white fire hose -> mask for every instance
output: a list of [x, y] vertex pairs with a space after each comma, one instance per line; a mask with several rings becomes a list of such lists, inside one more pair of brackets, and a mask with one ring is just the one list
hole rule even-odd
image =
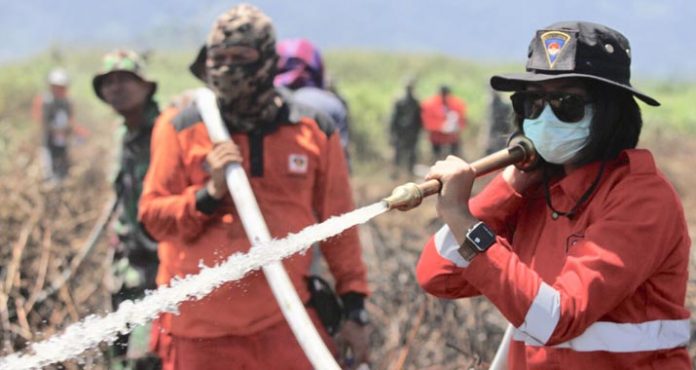
[[[305, 354], [315, 369], [340, 370], [339, 366], [321, 338], [308, 315], [284, 268], [279, 261], [263, 266], [263, 272], [281, 309], [283, 314]], [[227, 185], [243, 224], [245, 231], [253, 246], [257, 244], [270, 241], [271, 237], [262, 214], [259, 208], [245, 172], [241, 165], [237, 163], [232, 163], [226, 169], [226, 177]], [[207, 88], [198, 88], [196, 92], [195, 101], [213, 143], [230, 140], [230, 136], [224, 125], [219, 111], [214, 93]]]
[[508, 368], [507, 359], [509, 351], [510, 343], [512, 339], [512, 335], [514, 328], [511, 324], [508, 324], [502, 340], [488, 370], [507, 370]]

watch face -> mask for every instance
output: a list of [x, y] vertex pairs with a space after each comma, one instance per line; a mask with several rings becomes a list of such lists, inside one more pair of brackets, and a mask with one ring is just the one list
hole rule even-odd
[[481, 252], [486, 251], [490, 246], [494, 244], [496, 240], [496, 236], [486, 225], [480, 222], [471, 229], [467, 235], [467, 237], [477, 249]]

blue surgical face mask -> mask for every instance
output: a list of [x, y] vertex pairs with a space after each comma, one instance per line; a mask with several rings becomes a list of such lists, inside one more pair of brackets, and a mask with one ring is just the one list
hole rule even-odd
[[562, 121], [556, 117], [551, 108], [547, 103], [539, 117], [532, 119], [525, 119], [523, 122], [523, 129], [525, 134], [533, 143], [539, 155], [547, 162], [560, 165], [567, 163], [573, 159], [577, 154], [587, 143], [590, 132], [590, 127], [593, 116], [593, 111], [591, 103], [585, 106], [585, 113], [583, 119], [577, 122], [571, 123], [567, 123]]

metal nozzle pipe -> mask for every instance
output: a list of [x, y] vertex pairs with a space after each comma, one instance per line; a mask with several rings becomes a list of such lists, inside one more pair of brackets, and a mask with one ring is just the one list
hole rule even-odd
[[[508, 147], [484, 157], [469, 164], [475, 169], [477, 177], [484, 175], [512, 164], [515, 164], [519, 169], [526, 170], [533, 168], [537, 161], [537, 154], [531, 141], [522, 135], [518, 135], [511, 139]], [[433, 179], [424, 182], [420, 184], [408, 183], [398, 186], [394, 189], [391, 195], [382, 200], [386, 203], [389, 209], [397, 209], [404, 211], [414, 208], [421, 204], [423, 198], [433, 194], [439, 193], [441, 186], [440, 180]]]

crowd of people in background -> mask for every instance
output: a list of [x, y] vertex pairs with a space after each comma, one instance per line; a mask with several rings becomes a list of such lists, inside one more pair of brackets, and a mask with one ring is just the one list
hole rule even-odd
[[[150, 290], [217, 263], [234, 253], [246, 253], [252, 245], [238, 216], [224, 173], [230, 163], [242, 164], [272, 237], [281, 237], [354, 209], [350, 182], [350, 108], [327, 75], [320, 50], [307, 38], [277, 40], [272, 20], [260, 10], [243, 3], [218, 16], [189, 71], [214, 93], [219, 111], [232, 140], [213, 143], [197, 106], [187, 98], [161, 110], [154, 97], [159, 83], [147, 77], [145, 60], [134, 51], [120, 49], [107, 53], [92, 80], [94, 94], [120, 117], [118, 169], [113, 182], [119, 205], [112, 229], [109, 281], [114, 309], [123, 301], [141, 298]], [[583, 206], [604, 208], [604, 203], [591, 201], [594, 190], [606, 191], [600, 180], [611, 175], [618, 183], [634, 171], [646, 171], [678, 210], [678, 201], [657, 177], [650, 158], [617, 139], [632, 133], [614, 131], [624, 117], [608, 108], [597, 113], [586, 104], [616, 99], [600, 93], [596, 84], [608, 83], [627, 108], [630, 93], [652, 104], [653, 100], [632, 89], [626, 80], [591, 68], [582, 75], [594, 82], [539, 83], [539, 75], [558, 76], [550, 59], [559, 55], [553, 44], [567, 42], [563, 27], [575, 27], [587, 33], [603, 33], [616, 46], [606, 47], [607, 63], [629, 68], [623, 59], [614, 59], [624, 37], [585, 23], [561, 27], [552, 38], [533, 41], [529, 62], [536, 65], [531, 77], [496, 77], [486, 117], [480, 128], [485, 141], [475, 145], [485, 155], [504, 148], [512, 132], [531, 134], [545, 160], [542, 173], [507, 170], [470, 207], [457, 196], [469, 196], [474, 174], [463, 158], [465, 130], [470, 126], [466, 102], [446, 83], [421, 102], [416, 94], [418, 80], [408, 77], [385, 125], [393, 152], [393, 178], [416, 175], [418, 162], [435, 163], [426, 176], [444, 183], [437, 211], [447, 225], [427, 244], [417, 273], [424, 289], [438, 296], [464, 297], [483, 292], [520, 325], [536, 325], [523, 312], [546, 288], [544, 299], [557, 305], [555, 312], [537, 312], [576, 334], [583, 334], [570, 320], [559, 299], [578, 299], [565, 287], [544, 285], [534, 269], [522, 263], [537, 258], [529, 251], [520, 263], [509, 242], [534, 243], [565, 216], [571, 224]], [[112, 369], [307, 369], [311, 367], [275, 301], [269, 285], [260, 273], [252, 273], [238, 282], [225, 284], [200, 301], [181, 303], [178, 314], [164, 313], [151, 324], [119, 336], [107, 354]], [[318, 244], [317, 253], [297, 255], [285, 261], [287, 272], [323, 340], [338, 359], [346, 353], [334, 341], [339, 337], [350, 350], [352, 361], [343, 364], [350, 368], [370, 362], [369, 339], [370, 322], [365, 303], [370, 294], [358, 231], [354, 228]], [[76, 128], [73, 104], [67, 93], [70, 81], [66, 71], [57, 67], [47, 75], [48, 90], [36, 96], [31, 113], [42, 130], [41, 150], [46, 180], [61, 182], [70, 169], [69, 147]], [[618, 152], [606, 154], [602, 145], [589, 148], [584, 158], [601, 161], [601, 167], [582, 167], [590, 162], [554, 161], [544, 150], [551, 145], [533, 124], [554, 123], [544, 133], [586, 125], [583, 138], [595, 143], [607, 139]], [[627, 233], [607, 220], [603, 230], [593, 230], [594, 221], [583, 218], [585, 226], [567, 239], [579, 242], [577, 268], [587, 270], [580, 253], [592, 254], [600, 263], [612, 264], [625, 285], [610, 286], [616, 294], [629, 284], [618, 261], [602, 260], [599, 246], [591, 241], [595, 232]], [[531, 351], [545, 356], [557, 350], [538, 350], [538, 338], [553, 344], [572, 339], [567, 333], [521, 327], [511, 360], [544, 363], [544, 357], [525, 358]], [[313, 273], [319, 255], [327, 261], [333, 284], [324, 283], [339, 312], [327, 312], [327, 305], [314, 305]], [[552, 212], [537, 234], [512, 233], [506, 221], [529, 222], [547, 211]], [[497, 212], [526, 196], [531, 183], [544, 190], [521, 207], [527, 219]], [[589, 125], [594, 113], [607, 120], [606, 136], [591, 136]], [[571, 201], [562, 196], [565, 174], [579, 169]], [[519, 273], [541, 288], [519, 287], [515, 275], [504, 267], [517, 264]], [[510, 238], [489, 238], [487, 245], [467, 244], [473, 232]], [[460, 215], [484, 220], [465, 231]], [[424, 131], [431, 155], [424, 159], [419, 148]], [[660, 317], [684, 316], [674, 303]], [[619, 246], [627, 261], [632, 249], [616, 239], [608, 239]], [[508, 280], [486, 279], [482, 265]], [[672, 238], [676, 232], [656, 221], [653, 226]], [[681, 262], [675, 260], [668, 273], [680, 277]], [[550, 277], [562, 270], [564, 254], [553, 273], [539, 269]], [[515, 92], [510, 106], [500, 92]], [[500, 296], [508, 293], [519, 300], [509, 304]], [[677, 362], [684, 363], [684, 352], [672, 352]], [[343, 324], [327, 324], [327, 316], [333, 315]], [[576, 205], [566, 212], [558, 212], [555, 207]], [[683, 251], [684, 241], [669, 244]], [[635, 230], [656, 245], [660, 241]], [[663, 210], [679, 224], [680, 216]], [[597, 280], [593, 290], [610, 283]], [[629, 150], [628, 158], [619, 156], [620, 150]], [[624, 312], [640, 311], [631, 305]], [[611, 364], [611, 354], [601, 359]]]
[[[438, 93], [421, 102], [415, 95], [416, 80], [410, 77], [405, 84], [404, 95], [394, 102], [389, 121], [389, 142], [394, 151], [393, 162], [394, 168], [393, 177], [398, 178], [400, 174], [413, 175], [419, 158], [420, 131], [425, 131], [431, 147], [431, 156], [425, 160], [430, 163], [443, 159], [450, 155], [463, 156], [462, 138], [468, 122], [467, 106], [464, 100], [452, 93], [451, 88], [445, 84], [441, 86]], [[488, 105], [488, 116], [482, 126], [482, 130], [485, 134], [478, 145], [486, 155], [504, 148], [511, 133], [511, 105], [504, 103], [498, 92], [492, 92], [491, 99]]]

